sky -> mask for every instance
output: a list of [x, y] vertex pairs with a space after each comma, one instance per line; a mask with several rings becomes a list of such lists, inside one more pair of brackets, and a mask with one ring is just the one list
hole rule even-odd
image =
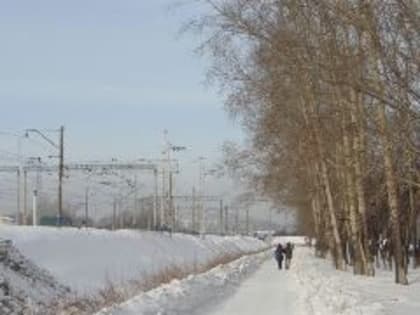
[[240, 139], [242, 135], [239, 127], [228, 119], [223, 109], [223, 100], [214, 90], [203, 84], [208, 63], [194, 53], [194, 49], [199, 43], [198, 39], [190, 34], [179, 36], [179, 30], [195, 11], [187, 7], [173, 8], [175, 2], [167, 0], [149, 1], [130, 0], [10, 1], [2, 0], [0, 7], [0, 38], [2, 45], [0, 64], [0, 102], [2, 110], [0, 121], [1, 129], [18, 131], [27, 128], [56, 128], [63, 124], [66, 129], [66, 155], [68, 159], [75, 160], [114, 157], [128, 158], [157, 155], [162, 144], [163, 130], [167, 128], [171, 142], [189, 147], [189, 156], [200, 155], [214, 157], [221, 143], [226, 139]]
[[189, 34], [178, 36], [182, 23], [187, 22], [192, 12], [188, 7], [171, 8], [175, 1], [164, 0], [152, 1], [126, 0], [19, 1], [0, 1], [0, 38], [2, 45], [2, 57], [0, 61], [0, 75], [1, 129], [14, 130], [29, 128], [56, 128], [63, 124], [66, 129], [66, 150], [68, 159], [84, 159], [117, 156], [124, 158], [156, 154], [162, 142], [163, 129], [168, 129], [170, 140], [190, 148], [190, 155], [212, 155], [224, 139], [241, 139], [240, 128], [228, 119], [223, 109], [223, 99], [203, 83], [207, 66], [206, 61], [192, 52], [199, 43], [197, 38]]
[[[17, 139], [6, 133], [23, 134], [24, 129], [33, 128], [44, 130], [58, 129], [61, 124], [65, 126], [65, 161], [109, 160], [115, 158], [122, 160], [133, 160], [139, 158], [160, 158], [163, 145], [163, 131], [167, 129], [170, 142], [174, 145], [186, 146], [187, 150], [177, 154], [181, 167], [181, 174], [177, 176], [176, 182], [179, 193], [190, 192], [192, 185], [198, 182], [198, 156], [205, 157], [208, 170], [221, 159], [221, 146], [225, 140], [243, 141], [244, 135], [240, 126], [229, 118], [224, 110], [223, 97], [217, 93], [215, 88], [205, 85], [205, 75], [210, 62], [193, 51], [200, 43], [198, 36], [191, 34], [179, 34], [183, 24], [201, 12], [202, 8], [188, 0], [189, 5], [177, 6], [178, 0], [74, 0], [70, 1], [56, 0], [0, 0], [0, 40], [1, 44], [0, 73], [0, 163], [14, 161], [17, 153]], [[21, 146], [25, 156], [54, 155], [54, 149], [41, 139], [32, 135], [32, 139], [23, 141]], [[208, 179], [209, 194], [225, 193], [231, 188], [232, 182]], [[14, 202], [12, 196], [15, 188], [2, 181], [0, 188], [0, 203], [9, 195], [9, 204]], [[57, 133], [44, 131], [53, 140], [57, 139]]]
[[182, 153], [183, 158], [193, 160], [199, 156], [206, 156], [212, 161], [218, 158], [220, 147], [224, 140], [241, 140], [242, 136], [241, 128], [228, 118], [223, 108], [223, 98], [204, 83], [208, 62], [193, 52], [200, 40], [192, 34], [178, 35], [182, 25], [198, 12], [196, 5], [175, 7], [177, 1], [163, 0], [146, 1], [136, 0], [76, 0], [68, 1], [46, 0], [35, 1], [27, 0], [8, 1], [0, 0], [0, 38], [2, 49], [0, 61], [0, 104], [2, 111], [0, 118], [0, 131], [20, 132], [25, 128], [56, 129], [61, 125], [65, 126], [66, 160], [86, 160], [111, 158], [130, 159], [141, 157], [158, 157], [163, 145], [163, 130], [168, 129], [169, 139], [173, 144], [187, 146], [189, 151]]

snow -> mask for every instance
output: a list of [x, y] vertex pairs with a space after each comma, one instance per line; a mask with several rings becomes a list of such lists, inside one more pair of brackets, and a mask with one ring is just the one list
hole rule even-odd
[[197, 275], [193, 275], [181, 280], [175, 280], [158, 288], [141, 294], [119, 305], [103, 310], [95, 315], [154, 315], [158, 314], [165, 315], [200, 315], [210, 310], [212, 306], [223, 298], [231, 295], [242, 280], [248, 275], [255, 271], [262, 262], [266, 260], [267, 254], [264, 253], [260, 254], [247, 256], [225, 265], [218, 266], [205, 273]]
[[0, 314], [4, 315], [9, 314], [21, 314], [30, 307], [31, 311], [43, 307], [57, 299], [65, 298], [69, 293], [69, 289], [61, 285], [46, 271], [41, 269], [28, 260], [15, 248], [11, 245], [0, 242], [2, 249], [0, 256]]
[[300, 287], [299, 296], [301, 310], [299, 314], [322, 315], [334, 315], [338, 314], [347, 315], [383, 315], [387, 314], [398, 315], [420, 315], [420, 301], [418, 297], [420, 290], [420, 270], [410, 270], [410, 286], [403, 286], [394, 284], [393, 272], [378, 269], [375, 277], [354, 276], [351, 271], [341, 272], [334, 269], [330, 260], [316, 258], [311, 250], [307, 248], [299, 248], [295, 254], [291, 271]]
[[[177, 279], [146, 292], [141, 292], [125, 302], [103, 310], [95, 315], [187, 315], [283, 314], [294, 315], [415, 315], [420, 314], [420, 270], [409, 270], [410, 286], [394, 285], [392, 271], [377, 269], [377, 277], [371, 278], [353, 275], [350, 269], [345, 272], [335, 270], [330, 260], [315, 258], [312, 249], [302, 246], [303, 237], [273, 238], [273, 244], [291, 241], [297, 245], [290, 270], [278, 270], [271, 249], [263, 253], [249, 255], [224, 265], [220, 265], [202, 274], [192, 274], [182, 279]], [[0, 314], [20, 314], [9, 311], [14, 307], [19, 310], [28, 303], [28, 297], [37, 305], [67, 295], [66, 285], [80, 292], [94, 292], [111, 282], [118, 283], [157, 273], [173, 266], [188, 266], [205, 263], [224, 254], [238, 254], [257, 251], [265, 248], [266, 244], [253, 238], [208, 236], [204, 239], [194, 236], [178, 234], [171, 235], [160, 233], [122, 230], [116, 232], [88, 229], [0, 226], [0, 238], [11, 239], [16, 246], [10, 249], [8, 258], [0, 260], [0, 308]], [[10, 287], [12, 292], [12, 299], [5, 293]]]
[[244, 282], [234, 296], [214, 310], [210, 315], [251, 315], [258, 314], [271, 315], [286, 314], [290, 315], [297, 314], [297, 306], [295, 303], [298, 297], [298, 290], [296, 286], [295, 280], [291, 277], [290, 272], [283, 270], [277, 270], [275, 261], [271, 259], [264, 263], [258, 271], [251, 277]]
[[47, 270], [60, 282], [81, 293], [94, 292], [105, 287], [110, 283], [117, 284], [139, 279], [158, 273], [166, 268], [175, 266], [180, 267], [204, 264], [225, 254], [237, 254], [261, 250], [266, 244], [254, 238], [237, 236], [233, 237], [224, 237], [207, 235], [205, 239], [195, 236], [174, 233], [172, 237], [167, 233], [127, 230], [112, 231], [91, 229], [33, 227], [9, 226], [1, 225], [0, 230], [0, 238], [10, 239], [22, 253], [40, 267]]
[[420, 286], [420, 271], [411, 271], [411, 285], [407, 287], [393, 284], [393, 275], [390, 271], [378, 270], [376, 278], [370, 278], [353, 275], [350, 271], [342, 272], [335, 270], [329, 260], [316, 258], [311, 249], [297, 245], [290, 270], [278, 270], [270, 250], [265, 254], [247, 256], [224, 266], [220, 266], [200, 275], [192, 276], [182, 280], [177, 280], [148, 292], [142, 293], [124, 303], [102, 311], [95, 315], [135, 315], [139, 314], [150, 315], [154, 314], [167, 315], [235, 315], [274, 314], [301, 315], [383, 315], [387, 314], [400, 315], [418, 315], [420, 310], [420, 301], [418, 297]]

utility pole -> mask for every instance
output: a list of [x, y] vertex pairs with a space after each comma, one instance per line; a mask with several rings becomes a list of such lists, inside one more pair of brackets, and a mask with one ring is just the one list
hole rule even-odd
[[149, 200], [148, 198], [141, 198], [137, 201], [139, 201], [140, 213], [142, 213], [142, 217], [145, 217], [146, 219], [146, 228], [151, 231], [153, 223], [152, 221], [153, 219], [152, 217], [152, 213], [150, 213]]
[[118, 223], [118, 228], [120, 229], [124, 229], [125, 227], [125, 220], [124, 213], [122, 205], [122, 200], [121, 196], [120, 196], [117, 203]]
[[117, 202], [115, 196], [114, 197], [113, 204], [113, 208], [112, 225], [112, 230], [114, 231], [116, 228], [116, 214]]
[[166, 159], [166, 164], [164, 167], [167, 173], [167, 183], [164, 183], [164, 186], [167, 187], [167, 191], [165, 188], [165, 204], [164, 211], [167, 213], [164, 213], [164, 224], [171, 225], [170, 215], [171, 209], [170, 199], [171, 191], [170, 193], [171, 187], [171, 174], [170, 153], [170, 144], [168, 138], [168, 130], [166, 129], [163, 131], [164, 135], [164, 148], [163, 152], [164, 156], [164, 159]]
[[204, 234], [206, 233], [206, 222], [205, 213], [204, 204], [202, 202], [199, 204], [200, 216], [200, 233], [204, 238]]
[[168, 197], [169, 197], [168, 201], [169, 201], [168, 207], [169, 217], [169, 221], [171, 226], [171, 230], [174, 231], [175, 231], [175, 212], [173, 200], [173, 174], [171, 170], [169, 170], [169, 189], [168, 193], [169, 193]]
[[180, 210], [180, 206], [178, 205], [174, 205], [174, 232], [177, 232], [179, 230], [180, 224], [179, 216]]
[[28, 221], [27, 214], [27, 177], [27, 171], [25, 168], [24, 173], [24, 179], [23, 196], [23, 221], [23, 225], [27, 225], [27, 219]]
[[164, 162], [161, 163], [162, 169], [162, 185], [161, 189], [160, 208], [160, 220], [159, 225], [162, 227], [165, 223], [165, 205], [166, 199], [165, 201], [166, 190], [165, 171], [165, 167], [163, 163]]
[[153, 171], [154, 177], [154, 187], [153, 206], [153, 214], [152, 229], [155, 229], [157, 226], [157, 215], [158, 197], [158, 170], [156, 167]]
[[61, 226], [63, 217], [63, 196], [62, 192], [63, 188], [64, 158], [64, 126], [60, 126], [60, 133], [59, 154], [59, 166], [58, 181], [59, 179], [58, 188], [58, 225]]
[[85, 226], [88, 227], [89, 213], [89, 189], [88, 185], [85, 189]]
[[17, 202], [16, 217], [16, 222], [19, 226], [21, 223], [21, 215], [22, 217], [21, 210], [21, 168], [20, 166], [17, 170], [17, 195], [16, 193], [17, 198]]
[[142, 218], [146, 218], [146, 227], [149, 229], [151, 229], [151, 224], [152, 224], [150, 216], [150, 214], [148, 206], [148, 202], [146, 202], [146, 207], [145, 205], [145, 201], [146, 201], [149, 199], [141, 198], [139, 199], [138, 200], [138, 207], [140, 211], [141, 215]]
[[219, 206], [219, 232], [222, 236], [224, 234], [223, 227], [223, 201], [221, 198]]
[[[133, 228], [136, 227], [137, 221], [137, 215], [139, 215], [139, 219], [141, 217], [142, 213], [140, 214], [139, 208], [138, 205], [138, 180], [137, 175], [136, 173], [134, 180], [134, 202], [133, 206], [134, 208], [132, 222], [132, 226]], [[147, 220], [149, 220], [149, 214], [147, 214]]]
[[22, 190], [22, 179], [23, 171], [22, 144], [22, 137], [18, 135], [17, 146], [18, 154], [18, 158], [19, 164], [17, 174], [17, 224], [22, 225], [23, 223], [24, 217], [23, 219], [23, 214], [25, 210], [22, 208], [23, 204], [22, 202], [22, 198], [24, 198]]
[[32, 220], [33, 226], [37, 226], [38, 224], [37, 204], [37, 193], [38, 193], [36, 189], [33, 191], [33, 195], [32, 212]]
[[172, 230], [176, 227], [174, 225], [175, 223], [175, 212], [173, 196], [174, 184], [172, 167], [171, 162], [171, 151], [177, 152], [181, 151], [186, 150], [186, 146], [175, 146], [170, 143], [168, 137], [168, 130], [164, 129], [164, 148], [163, 153], [166, 160], [166, 166], [168, 174], [168, 191], [166, 197], [166, 205], [167, 205], [166, 209], [168, 213], [166, 214], [167, 222]]
[[60, 151], [58, 156], [59, 160], [58, 171], [58, 208], [57, 221], [57, 225], [61, 226], [62, 222], [63, 212], [62, 184], [64, 172], [64, 126], [61, 126], [59, 130], [59, 146], [38, 129], [26, 129], [25, 135], [27, 138], [30, 132], [35, 132], [54, 147]]
[[172, 188], [173, 190], [173, 175], [171, 167], [171, 159], [170, 155], [172, 148], [168, 138], [168, 130], [164, 129], [164, 138], [165, 148], [164, 152], [166, 153], [167, 170], [168, 174], [168, 188], [166, 202], [167, 207], [166, 208], [167, 213], [166, 214], [166, 222], [170, 227], [170, 228], [173, 232], [174, 228], [174, 218], [173, 199], [172, 197], [173, 193]]
[[239, 210], [236, 206], [235, 211], [235, 234], [238, 234], [239, 230]]
[[250, 210], [248, 205], [246, 208], [246, 235], [250, 234], [249, 233], [249, 212]]
[[204, 192], [204, 164], [203, 162], [205, 158], [203, 157], [199, 157], [199, 200], [200, 220], [200, 234], [203, 236], [205, 232], [205, 211], [202, 196]]
[[229, 209], [227, 205], [224, 207], [225, 213], [225, 232], [228, 236], [229, 232], [229, 217], [228, 215]]
[[33, 193], [33, 223], [34, 221], [36, 226], [37, 225], [39, 220], [38, 217], [39, 217], [38, 210], [38, 199], [41, 197], [42, 193], [42, 189], [41, 174], [40, 165], [38, 165], [38, 167], [36, 171], [36, 180], [35, 189]]
[[192, 219], [191, 230], [195, 232], [196, 230], [197, 232], [196, 220], [197, 222], [196, 213], [196, 193], [195, 186], [193, 186], [192, 191]]

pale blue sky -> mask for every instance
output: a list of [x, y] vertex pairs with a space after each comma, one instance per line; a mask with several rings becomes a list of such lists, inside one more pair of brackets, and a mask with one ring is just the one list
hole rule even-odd
[[[193, 162], [199, 156], [206, 156], [208, 166], [221, 156], [220, 147], [225, 140], [242, 140], [243, 136], [240, 127], [229, 120], [223, 109], [223, 100], [213, 89], [204, 87], [205, 74], [208, 64], [193, 52], [200, 41], [190, 33], [179, 38], [178, 33], [183, 24], [201, 9], [186, 7], [169, 10], [178, 0], [0, 0], [0, 165], [10, 161], [16, 151], [16, 140], [1, 133], [5, 131], [20, 133], [27, 128], [58, 128], [62, 123], [65, 127], [65, 156], [67, 161], [117, 158], [130, 159], [141, 157], [158, 158], [163, 145], [163, 130], [167, 127], [172, 144], [188, 146], [188, 151], [177, 154], [182, 163], [182, 175], [176, 177], [176, 186], [179, 192], [190, 193], [193, 183], [197, 184], [198, 162]], [[10, 213], [14, 209], [16, 201], [16, 190], [13, 175], [2, 174], [0, 183], [0, 212]], [[206, 184], [210, 193], [225, 194], [232, 190], [231, 183], [208, 177]], [[39, 138], [36, 145], [28, 152], [29, 141], [24, 142], [24, 153], [47, 156], [55, 151]], [[65, 201], [77, 202], [81, 197], [76, 197], [71, 177], [65, 184]], [[50, 179], [50, 196], [55, 194], [55, 182]], [[48, 185], [46, 176], [44, 186]], [[109, 207], [100, 211], [109, 211]]]
[[223, 100], [213, 89], [205, 87], [203, 83], [207, 66], [205, 60], [192, 53], [199, 41], [190, 34], [185, 35], [179, 39], [177, 35], [182, 23], [197, 12], [196, 8], [167, 9], [178, 1], [170, 0], [36, 0], [0, 0], [0, 101], [2, 112], [0, 116], [0, 130], [18, 131], [27, 128], [56, 128], [63, 123], [66, 128], [66, 157], [71, 160], [107, 158], [111, 157], [132, 158], [143, 156], [152, 157], [158, 154], [162, 141], [162, 130], [167, 128], [173, 143], [189, 146], [190, 150], [183, 155], [187, 160], [203, 154], [215, 160], [220, 146], [225, 139], [242, 139], [240, 128], [228, 119], [223, 109]]

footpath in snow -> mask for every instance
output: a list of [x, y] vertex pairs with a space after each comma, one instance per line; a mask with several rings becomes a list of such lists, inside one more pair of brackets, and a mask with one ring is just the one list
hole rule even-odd
[[278, 314], [291, 315], [300, 314], [298, 309], [299, 305], [297, 304], [299, 293], [295, 278], [291, 275], [290, 271], [282, 270], [278, 270], [276, 265], [273, 259], [268, 259], [261, 267], [258, 271], [243, 283], [231, 299], [227, 300], [209, 315], [253, 315], [257, 314], [270, 315], [280, 315]]

